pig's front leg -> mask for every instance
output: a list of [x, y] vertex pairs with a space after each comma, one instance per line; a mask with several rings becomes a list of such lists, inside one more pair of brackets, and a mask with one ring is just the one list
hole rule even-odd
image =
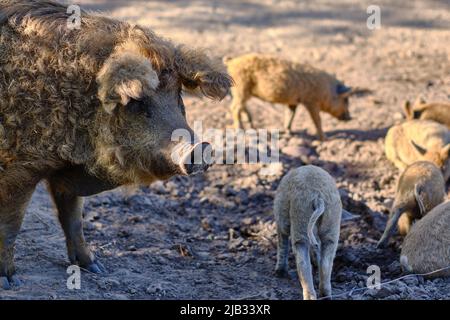
[[322, 128], [320, 115], [319, 110], [319, 109], [313, 106], [306, 105], [307, 109], [314, 124], [316, 128], [317, 134], [320, 141], [325, 141], [326, 139], [326, 137], [324, 133]]
[[19, 286], [21, 282], [16, 276], [16, 271], [14, 261], [15, 240], [20, 230], [26, 208], [36, 185], [40, 178], [31, 170], [13, 165], [0, 173], [0, 289], [8, 289]]
[[86, 243], [83, 231], [83, 220], [82, 216], [83, 204], [83, 198], [77, 196], [67, 191], [67, 189], [55, 179], [49, 179], [49, 189], [52, 196], [58, 212], [58, 217], [66, 237], [66, 241], [69, 259], [72, 264], [76, 264], [89, 271], [99, 274], [107, 272], [102, 264], [98, 261], [90, 250], [87, 243]]
[[285, 110], [285, 114], [284, 127], [287, 133], [291, 133], [293, 120], [294, 119], [297, 107], [297, 105], [288, 105], [286, 109]]

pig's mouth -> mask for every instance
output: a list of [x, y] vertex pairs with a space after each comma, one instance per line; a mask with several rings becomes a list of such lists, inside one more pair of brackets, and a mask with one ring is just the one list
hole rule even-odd
[[[212, 146], [206, 142], [192, 143], [181, 142], [173, 144], [165, 151], [156, 154], [149, 152], [132, 152], [124, 148], [118, 149], [114, 149], [113, 157], [104, 157], [100, 160], [107, 158], [108, 162], [103, 162], [102, 167], [107, 168], [110, 178], [120, 184], [148, 184], [158, 180], [165, 180], [175, 175], [192, 175], [198, 173], [205, 172], [213, 163], [213, 153]], [[111, 155], [111, 150], [104, 154]], [[150, 153], [150, 157], [143, 156]], [[114, 163], [109, 162], [113, 159], [115, 159]], [[111, 168], [115, 169], [109, 172]]]
[[173, 148], [171, 156], [173, 161], [178, 167], [181, 174], [186, 175], [192, 175], [198, 173], [207, 171], [209, 167], [213, 164], [213, 153], [212, 146], [206, 142], [202, 142], [194, 144], [182, 142], [180, 142]]
[[352, 120], [352, 117], [351, 117], [349, 112], [345, 112], [345, 113], [341, 115], [338, 119], [342, 121], [348, 121]]

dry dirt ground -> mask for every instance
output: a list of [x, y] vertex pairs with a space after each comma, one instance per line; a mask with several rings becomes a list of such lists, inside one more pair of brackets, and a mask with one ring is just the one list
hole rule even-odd
[[[416, 276], [384, 286], [379, 292], [365, 289], [368, 266], [376, 264], [381, 268], [382, 281], [387, 281], [403, 275], [398, 262], [401, 239], [397, 236], [386, 250], [375, 249], [375, 244], [382, 232], [399, 173], [387, 160], [382, 149], [387, 128], [402, 119], [401, 107], [404, 100], [423, 96], [431, 100], [450, 100], [450, 6], [447, 0], [377, 1], [381, 8], [381, 29], [372, 32], [366, 27], [367, 7], [372, 1], [343, 0], [339, 1], [216, 0], [130, 1], [96, 1], [80, 0], [81, 7], [90, 10], [108, 10], [111, 16], [148, 26], [166, 37], [191, 45], [204, 47], [217, 56], [234, 56], [252, 51], [270, 53], [298, 61], [305, 61], [335, 73], [348, 84], [372, 88], [374, 95], [351, 99], [352, 121], [344, 123], [323, 114], [324, 129], [330, 139], [321, 144], [314, 140], [312, 123], [303, 109], [296, 117], [294, 125], [295, 133], [280, 140], [282, 166], [275, 176], [263, 176], [260, 165], [216, 165], [205, 174], [189, 178], [181, 177], [134, 190], [118, 190], [87, 199], [85, 209], [86, 237], [109, 272], [106, 277], [82, 273], [81, 290], [67, 290], [66, 285], [68, 263], [63, 235], [52, 210], [52, 205], [43, 185], [38, 187], [30, 206], [17, 244], [16, 263], [24, 284], [20, 289], [0, 292], [0, 298], [53, 299], [246, 299], [301, 299], [301, 294], [292, 258], [290, 262], [291, 279], [277, 279], [272, 274], [275, 263], [276, 241], [272, 210], [273, 197], [280, 178], [288, 170], [303, 163], [311, 163], [327, 169], [336, 179], [341, 192], [345, 208], [358, 215], [355, 220], [343, 224], [332, 280], [335, 299], [450, 299], [450, 280], [428, 280]], [[228, 112], [230, 97], [219, 103], [186, 96], [189, 121], [202, 120], [204, 127], [223, 129], [232, 124]], [[260, 128], [278, 128], [282, 126], [284, 106], [268, 104], [254, 99], [249, 102], [249, 108]]]

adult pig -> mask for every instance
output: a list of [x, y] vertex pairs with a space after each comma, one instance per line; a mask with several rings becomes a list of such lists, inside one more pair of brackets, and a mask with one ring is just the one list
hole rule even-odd
[[81, 24], [75, 29], [66, 6], [51, 1], [7, 0], [0, 2], [0, 287], [9, 288], [19, 283], [15, 275], [14, 257], [14, 244], [21, 225], [25, 209], [37, 183], [42, 180], [46, 180], [58, 212], [58, 216], [65, 234], [70, 262], [97, 273], [103, 272], [104, 268], [88, 248], [82, 231], [82, 213], [83, 197], [128, 184], [147, 184], [179, 174], [187, 175], [207, 169], [209, 162], [194, 156], [211, 147], [207, 143], [200, 141], [196, 143], [189, 139], [172, 140], [172, 134], [177, 128], [192, 133], [187, 123], [181, 94], [183, 89], [196, 90], [211, 98], [222, 99], [227, 93], [232, 81], [220, 64], [214, 63], [202, 52], [175, 45], [157, 36], [149, 29], [81, 11]]

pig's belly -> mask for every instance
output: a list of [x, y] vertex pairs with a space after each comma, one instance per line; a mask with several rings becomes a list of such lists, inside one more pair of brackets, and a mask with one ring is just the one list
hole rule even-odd
[[253, 91], [252, 95], [261, 99], [265, 101], [273, 103], [277, 103], [289, 105], [294, 105], [298, 104], [298, 93], [289, 88], [279, 87], [267, 84], [268, 85], [264, 85], [256, 86]]

